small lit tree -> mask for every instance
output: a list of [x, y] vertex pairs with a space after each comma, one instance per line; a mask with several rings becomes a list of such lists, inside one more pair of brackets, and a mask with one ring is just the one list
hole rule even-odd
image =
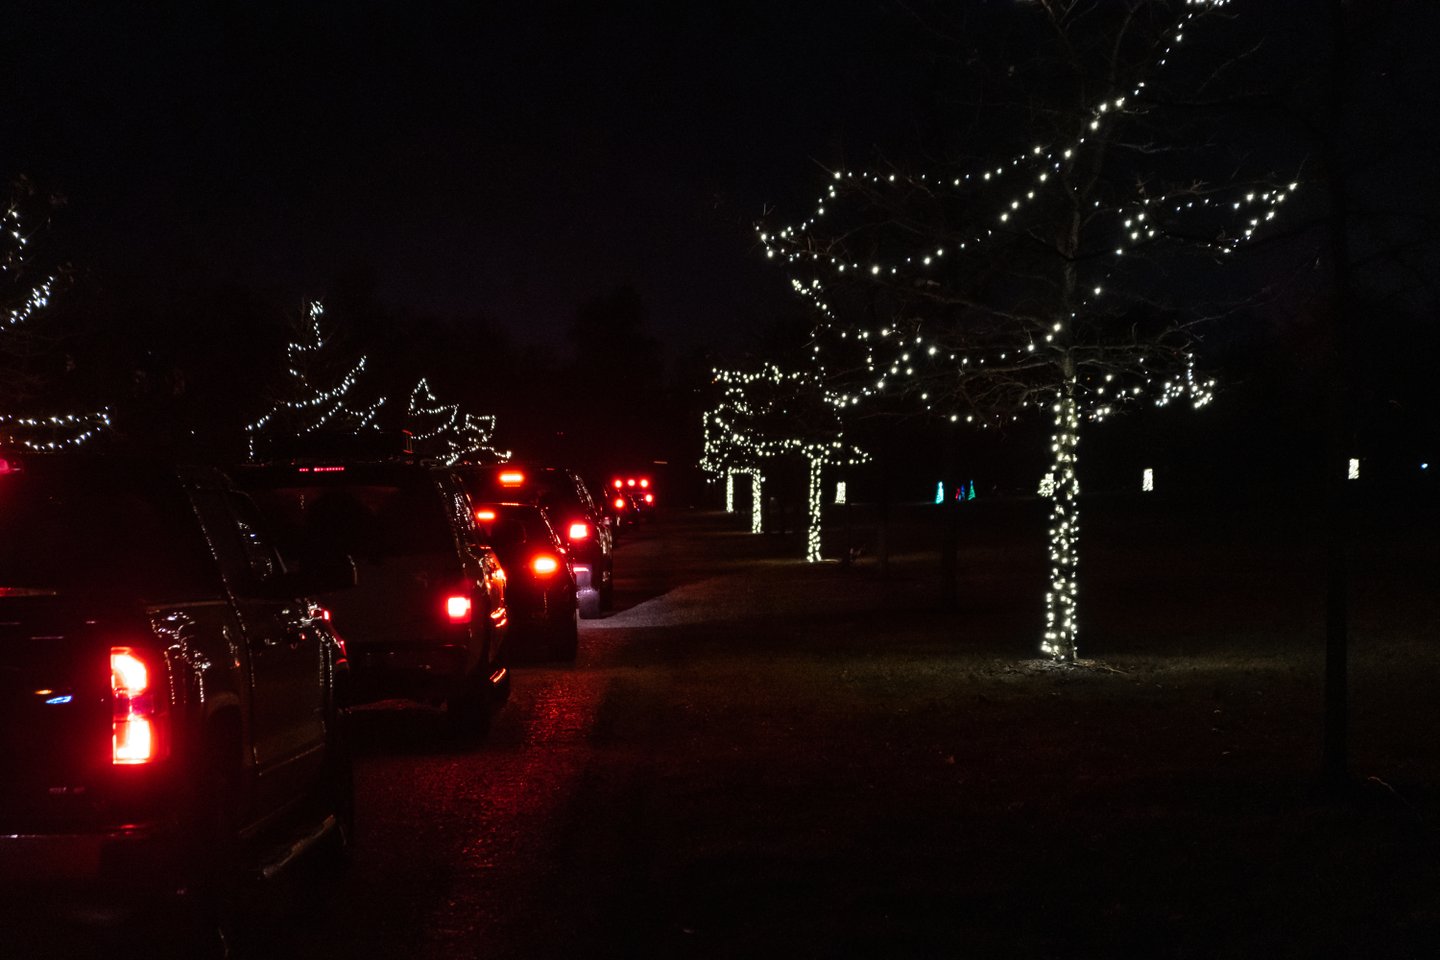
[[109, 429], [111, 421], [108, 409], [82, 413], [55, 411], [49, 378], [35, 367], [54, 353], [54, 341], [38, 326], [62, 277], [59, 271], [34, 271], [29, 255], [32, 234], [25, 222], [25, 207], [37, 198], [34, 186], [23, 178], [14, 182], [0, 221], [0, 445], [12, 445], [36, 451], [55, 451], [76, 448]]
[[352, 393], [367, 364], [367, 358], [363, 356], [351, 364], [339, 364], [334, 356], [333, 333], [323, 328], [324, 307], [319, 301], [313, 301], [294, 326], [293, 336], [286, 349], [286, 370], [271, 398], [271, 409], [246, 427], [251, 460], [257, 457], [257, 441], [266, 436], [298, 437], [324, 430], [353, 434], [376, 429], [376, 418], [386, 401], [382, 396], [366, 406], [353, 405]]
[[837, 397], [828, 392], [812, 372], [786, 372], [772, 364], [764, 364], [757, 372], [714, 370], [714, 382], [722, 391], [718, 403], [706, 416], [705, 458], [701, 467], [711, 472], [752, 472], [755, 493], [752, 510], [758, 528], [760, 464], [769, 459], [798, 453], [807, 463], [807, 512], [806, 561], [821, 560], [822, 502], [823, 467], [864, 462], [865, 454], [845, 442]]
[[465, 460], [469, 462], [500, 462], [510, 459], [511, 452], [496, 450], [492, 442], [496, 419], [493, 415], [480, 416], [461, 412], [457, 404], [439, 404], [426, 379], [422, 377], [411, 391], [407, 408], [407, 419], [416, 453], [434, 457], [449, 465]]
[[[1296, 183], [1241, 178], [1228, 141], [1196, 127], [1205, 111], [1174, 109], [1187, 77], [1202, 86], [1214, 79], [1210, 65], [1182, 61], [1186, 42], [1227, 0], [1115, 3], [1090, 0], [1039, 0], [1004, 10], [1024, 27], [1013, 35], [1054, 41], [1027, 56], [1040, 81], [1022, 87], [1025, 69], [1010, 62], [1014, 99], [981, 108], [1001, 148], [991, 159], [970, 156], [917, 173], [835, 171], [809, 220], [779, 229], [759, 228], [767, 255], [789, 266], [792, 285], [817, 308], [815, 359], [845, 406], [888, 394], [907, 397], [922, 410], [981, 428], [997, 427], [1036, 412], [1050, 417], [1050, 573], [1042, 651], [1061, 662], [1077, 660], [1078, 448], [1082, 424], [1100, 421], [1142, 402], [1209, 404], [1215, 383], [1196, 369], [1197, 323], [1221, 312], [1203, 301], [1208, 268], [1232, 258], [1296, 190]], [[1219, 168], [1227, 173], [1218, 183], [1202, 176]]]

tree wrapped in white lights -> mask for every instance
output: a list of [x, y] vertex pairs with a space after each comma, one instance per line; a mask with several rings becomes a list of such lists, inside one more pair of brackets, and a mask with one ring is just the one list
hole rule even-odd
[[337, 376], [329, 372], [336, 367], [331, 334], [322, 327], [324, 308], [320, 301], [312, 301], [296, 326], [295, 337], [286, 347], [286, 371], [268, 412], [246, 426], [250, 458], [256, 459], [258, 441], [265, 436], [299, 437], [325, 430], [332, 432], [355, 433], [376, 429], [376, 418], [385, 402], [383, 396], [364, 406], [352, 405], [351, 394], [368, 363], [364, 355], [353, 363], [339, 367], [345, 371]]
[[53, 343], [36, 328], [60, 281], [59, 272], [33, 273], [28, 254], [31, 238], [24, 221], [23, 206], [36, 192], [27, 180], [21, 179], [14, 184], [0, 220], [0, 446], [11, 445], [35, 451], [50, 452], [76, 448], [111, 428], [111, 418], [107, 408], [85, 413], [47, 411], [48, 378], [35, 367], [52, 353]]
[[760, 465], [767, 459], [798, 453], [807, 462], [807, 512], [806, 561], [815, 562], [821, 559], [823, 466], [863, 463], [867, 456], [844, 441], [839, 400], [810, 372], [787, 372], [770, 363], [753, 372], [713, 370], [714, 382], [720, 389], [719, 401], [705, 416], [705, 449], [701, 468], [713, 473], [752, 473], [752, 519], [757, 533], [760, 519]]
[[407, 408], [407, 420], [416, 453], [438, 459], [449, 466], [464, 460], [470, 462], [500, 462], [510, 459], [511, 452], [496, 450], [492, 442], [496, 419], [493, 415], [480, 416], [462, 412], [457, 404], [439, 404], [426, 379], [422, 377], [411, 391]]
[[[793, 287], [817, 307], [816, 364], [839, 389], [842, 407], [887, 394], [903, 394], [931, 414], [992, 429], [1042, 411], [1053, 423], [1049, 474], [1051, 568], [1042, 651], [1058, 661], [1077, 659], [1078, 447], [1082, 427], [1146, 401], [1161, 405], [1183, 400], [1198, 409], [1211, 401], [1214, 382], [1196, 372], [1197, 323], [1220, 311], [1203, 300], [1208, 269], [1224, 262], [1271, 219], [1297, 186], [1234, 177], [1241, 164], [1229, 146], [1197, 128], [1204, 112], [1173, 108], [1184, 78], [1214, 73], [1183, 58], [1186, 41], [1226, 0], [1130, 2], [1039, 0], [1004, 10], [1030, 28], [1004, 34], [1055, 41], [1023, 60], [1045, 76], [1000, 111], [985, 115], [1002, 148], [989, 159], [971, 156], [918, 173], [835, 171], [811, 218], [783, 229], [759, 229], [768, 256], [789, 266]], [[1221, 184], [1196, 177], [1221, 167], [1231, 176]]]

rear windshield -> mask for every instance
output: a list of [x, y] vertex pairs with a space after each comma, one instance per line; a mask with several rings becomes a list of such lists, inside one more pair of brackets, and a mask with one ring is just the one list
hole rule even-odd
[[319, 549], [340, 549], [356, 558], [370, 561], [435, 553], [455, 553], [455, 542], [445, 514], [443, 501], [432, 483], [427, 480], [411, 484], [380, 483], [300, 485], [253, 489], [250, 494], [271, 521], [283, 553], [288, 557]]
[[188, 501], [177, 482], [159, 475], [129, 476], [98, 469], [59, 473], [38, 468], [0, 476], [0, 588], [116, 594], [145, 601], [211, 598], [220, 594], [214, 561]]

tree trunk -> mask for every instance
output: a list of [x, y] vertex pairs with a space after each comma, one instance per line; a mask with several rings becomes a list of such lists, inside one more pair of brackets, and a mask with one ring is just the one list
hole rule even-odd
[[758, 534], [763, 532], [763, 504], [762, 493], [763, 479], [759, 470], [750, 471], [751, 485], [751, 533]]
[[1051, 506], [1050, 547], [1050, 586], [1046, 596], [1046, 628], [1041, 650], [1058, 661], [1072, 663], [1077, 660], [1077, 579], [1079, 520], [1079, 484], [1076, 470], [1079, 422], [1074, 380], [1071, 376], [1055, 406], [1055, 431], [1052, 441], [1052, 474], [1055, 480]]
[[821, 538], [823, 495], [823, 456], [811, 454], [807, 456], [808, 466], [806, 546], [806, 562], [817, 562], [821, 560]]

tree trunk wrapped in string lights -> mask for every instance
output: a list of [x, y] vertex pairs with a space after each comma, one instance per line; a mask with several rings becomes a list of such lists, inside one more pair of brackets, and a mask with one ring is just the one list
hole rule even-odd
[[[720, 391], [716, 404], [704, 416], [704, 453], [700, 465], [707, 472], [729, 476], [748, 472], [752, 478], [752, 531], [759, 533], [762, 525], [761, 464], [767, 460], [788, 455], [801, 455], [807, 463], [807, 487], [806, 560], [813, 563], [821, 559], [821, 481], [823, 466], [865, 462], [867, 455], [845, 442], [838, 401], [811, 372], [785, 372], [773, 364], [765, 364], [755, 371], [713, 370], [713, 382]], [[727, 506], [733, 508], [733, 491], [727, 487]]]
[[[1040, 0], [1007, 6], [965, 7], [965, 15], [998, 21], [968, 24], [975, 48], [960, 60], [980, 64], [972, 85], [983, 94], [973, 113], [976, 129], [998, 148], [987, 157], [967, 141], [950, 161], [927, 161], [924, 172], [834, 170], [811, 217], [793, 225], [757, 227], [768, 257], [787, 266], [793, 288], [815, 306], [814, 363], [841, 410], [883, 397], [904, 397], [922, 412], [984, 430], [1003, 430], [1026, 416], [1046, 415], [1054, 421], [1051, 463], [1042, 487], [1052, 499], [1049, 548], [1051, 570], [1041, 651], [1070, 663], [1078, 658], [1079, 442], [1082, 428], [1147, 401], [1161, 406], [1184, 399], [1197, 409], [1211, 402], [1214, 383], [1197, 368], [1198, 325], [1228, 314], [1235, 304], [1205, 295], [1218, 286], [1213, 275], [1271, 220], [1299, 186], [1256, 163], [1237, 140], [1240, 126], [1220, 134], [1202, 125], [1215, 117], [1225, 71], [1215, 71], [1213, 50], [1225, 34], [1194, 35], [1241, 19], [1214, 16], [1225, 0], [1111, 3], [1105, 0]], [[1201, 89], [1210, 107], [1193, 108]], [[1225, 51], [1229, 65], [1245, 60]]]

